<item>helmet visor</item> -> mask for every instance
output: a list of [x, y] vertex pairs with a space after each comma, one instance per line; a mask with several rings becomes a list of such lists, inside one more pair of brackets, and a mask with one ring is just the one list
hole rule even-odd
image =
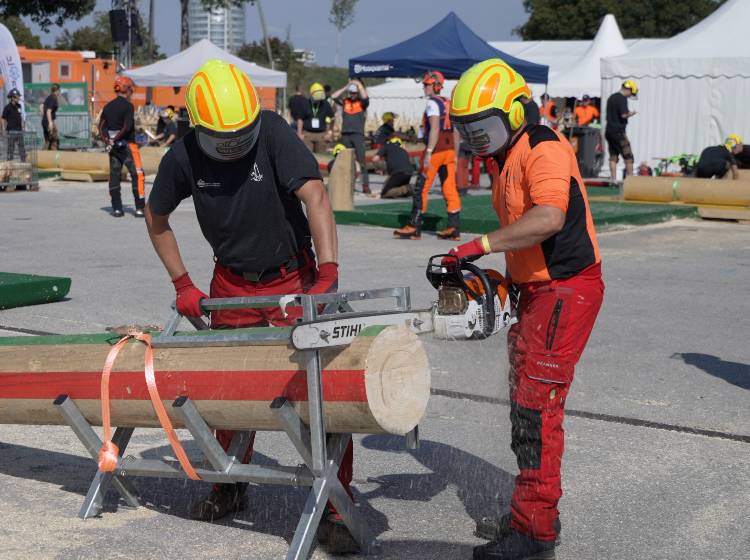
[[232, 132], [219, 132], [213, 131], [199, 125], [195, 127], [198, 144], [201, 150], [212, 159], [219, 161], [234, 161], [240, 159], [249, 153], [256, 143], [260, 130], [260, 118], [257, 118], [253, 123], [238, 131]]
[[469, 145], [472, 152], [476, 155], [483, 157], [488, 157], [497, 153], [506, 147], [510, 138], [509, 127], [499, 114], [490, 114], [481, 118], [467, 122], [461, 122], [454, 119], [453, 124], [458, 131], [464, 141]]

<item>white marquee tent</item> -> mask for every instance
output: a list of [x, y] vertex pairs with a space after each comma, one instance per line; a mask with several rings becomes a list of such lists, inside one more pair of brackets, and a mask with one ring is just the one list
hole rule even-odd
[[[625, 52], [636, 53], [646, 53], [666, 40], [662, 39], [623, 39], [613, 16], [607, 16], [603, 21], [594, 40], [548, 41], [490, 41], [489, 45], [512, 56], [550, 66], [550, 85], [559, 84], [559, 93], [550, 91], [554, 95], [579, 97], [586, 93], [592, 96], [598, 96], [600, 91], [600, 57], [611, 56]], [[376, 126], [376, 122], [385, 111], [394, 111], [400, 115], [396, 127], [415, 126], [419, 123], [425, 105], [421, 85], [413, 79], [400, 78], [390, 80], [383, 84], [368, 89], [371, 101], [368, 113], [368, 126]], [[545, 91], [545, 84], [530, 84], [536, 98]], [[456, 81], [447, 80], [443, 95], [450, 95]], [[568, 73], [575, 76], [568, 80]], [[621, 50], [623, 43], [626, 50]]]
[[632, 78], [639, 84], [639, 101], [629, 103], [639, 113], [630, 119], [627, 130], [637, 162], [682, 153], [699, 153], [705, 146], [719, 144], [731, 132], [750, 137], [750, 113], [746, 106], [746, 100], [750, 95], [750, 43], [742, 40], [750, 27], [750, 0], [729, 0], [708, 17], [691, 28], [664, 42], [646, 55], [632, 53], [602, 60], [602, 96], [608, 96], [619, 89], [623, 81]]
[[133, 79], [138, 86], [185, 86], [193, 75], [203, 63], [210, 59], [217, 58], [234, 64], [246, 73], [257, 87], [286, 87], [286, 73], [268, 69], [241, 59], [223, 50], [205, 38], [190, 47], [168, 58], [146, 66], [135, 69], [127, 70], [124, 74]]

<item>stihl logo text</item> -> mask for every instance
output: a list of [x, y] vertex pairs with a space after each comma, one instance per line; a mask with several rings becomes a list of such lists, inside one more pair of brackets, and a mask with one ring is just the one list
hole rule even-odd
[[333, 330], [332, 339], [345, 338], [352, 337], [358, 335], [363, 328], [364, 324], [357, 324], [353, 325], [346, 325], [334, 327]]

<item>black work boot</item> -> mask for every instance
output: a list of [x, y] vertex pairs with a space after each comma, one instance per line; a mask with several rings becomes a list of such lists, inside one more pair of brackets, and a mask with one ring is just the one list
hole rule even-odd
[[421, 207], [421, 198], [417, 199], [416, 195], [413, 200], [413, 205], [412, 210], [408, 224], [401, 228], [394, 230], [394, 237], [401, 239], [406, 239], [417, 240], [421, 239], [422, 216]]
[[326, 508], [317, 531], [317, 536], [320, 543], [326, 546], [328, 552], [335, 555], [356, 553], [360, 551], [359, 546], [339, 515], [328, 508]]
[[454, 240], [460, 240], [460, 212], [448, 213], [448, 227], [437, 232], [437, 237], [441, 239]]
[[213, 521], [221, 518], [231, 513], [245, 510], [245, 495], [248, 483], [226, 484], [215, 484], [207, 497], [192, 504], [190, 510], [190, 518], [203, 521]]
[[[484, 517], [476, 523], [475, 536], [492, 541], [500, 540], [511, 532], [511, 514], [508, 513], [498, 518]], [[559, 546], [560, 542], [561, 524], [558, 518], [554, 520], [554, 528], [557, 534], [555, 544]]]
[[473, 555], [473, 560], [555, 560], [555, 541], [540, 541], [527, 536], [511, 528], [509, 532], [502, 538], [474, 548]]

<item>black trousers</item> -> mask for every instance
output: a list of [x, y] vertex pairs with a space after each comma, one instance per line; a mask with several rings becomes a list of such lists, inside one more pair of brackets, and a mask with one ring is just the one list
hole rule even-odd
[[395, 172], [388, 177], [385, 183], [381, 192], [381, 197], [385, 197], [388, 192], [394, 188], [406, 185], [408, 185], [411, 179], [412, 174], [405, 172]]
[[355, 133], [343, 133], [341, 137], [341, 143], [348, 148], [351, 148], [355, 150], [355, 156], [361, 167], [362, 175], [362, 186], [369, 186], [369, 178], [366, 161], [365, 139], [363, 134]]
[[730, 168], [730, 165], [726, 162], [721, 161], [719, 162], [715, 162], [709, 165], [699, 165], [696, 170], [696, 176], [699, 178], [722, 178], [726, 175]]
[[118, 142], [109, 153], [110, 172], [109, 183], [109, 190], [111, 198], [113, 210], [122, 210], [121, 187], [121, 175], [123, 166], [126, 167], [131, 177], [133, 195], [136, 209], [142, 209], [145, 207], [144, 184], [144, 175], [140, 163], [140, 154], [133, 151], [137, 152], [137, 148], [133, 148], [133, 145], [122, 142]]
[[10, 161], [14, 159], [15, 146], [18, 146], [19, 158], [21, 162], [26, 162], [26, 153], [23, 134], [23, 131], [8, 131], [7, 159]]

